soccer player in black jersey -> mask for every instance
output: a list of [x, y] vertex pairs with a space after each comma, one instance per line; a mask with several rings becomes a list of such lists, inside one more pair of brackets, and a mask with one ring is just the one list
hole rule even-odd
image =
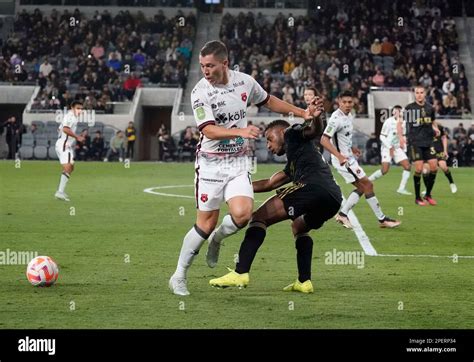
[[[276, 173], [269, 178], [253, 182], [254, 192], [265, 192], [277, 189], [276, 195], [271, 197], [253, 213], [252, 218], [240, 248], [238, 261], [235, 270], [219, 278], [210, 280], [210, 285], [223, 288], [232, 286], [243, 287], [247, 286], [249, 282], [249, 271], [258, 249], [264, 240], [267, 227], [284, 220], [292, 219], [291, 227], [295, 240], [297, 254], [298, 280], [284, 288], [285, 291], [296, 291], [304, 293], [313, 293], [313, 287], [311, 281], [311, 265], [313, 241], [308, 232], [312, 229], [318, 229], [336, 214], [340, 207], [342, 200], [340, 188], [335, 182], [328, 166], [317, 149], [314, 145], [314, 137], [322, 132], [322, 121], [320, 116], [322, 109], [322, 102], [318, 97], [314, 102], [316, 109], [312, 114], [316, 117], [307, 125], [296, 124], [292, 126], [284, 120], [275, 120], [268, 125], [265, 131], [267, 146], [272, 153], [282, 155], [286, 153], [288, 161], [284, 170]], [[294, 183], [290, 186], [279, 188], [290, 181]]]
[[[449, 168], [447, 164], [448, 154], [448, 145], [449, 130], [438, 123], [438, 128], [440, 131], [440, 135], [434, 137], [433, 142], [433, 146], [435, 151], [438, 164], [439, 168], [443, 171], [450, 184], [450, 188], [452, 193], [457, 193], [457, 187], [454, 182], [452, 175]], [[429, 166], [426, 162], [424, 165], [423, 174], [424, 181], [426, 184], [426, 178], [429, 174]]]
[[426, 95], [425, 88], [419, 85], [415, 87], [414, 91], [415, 95], [415, 102], [408, 104], [405, 108], [407, 135], [409, 146], [408, 153], [415, 167], [414, 179], [415, 193], [416, 197], [415, 201], [417, 205], [425, 206], [426, 204], [421, 197], [420, 192], [420, 185], [421, 175], [423, 171], [423, 163], [427, 162], [431, 170], [424, 180], [425, 181], [426, 191], [424, 198], [430, 205], [436, 205], [436, 201], [432, 198], [431, 193], [435, 182], [437, 170], [437, 163], [436, 154], [433, 143], [433, 137], [439, 136], [440, 132], [435, 121], [435, 114], [433, 106], [426, 102]]

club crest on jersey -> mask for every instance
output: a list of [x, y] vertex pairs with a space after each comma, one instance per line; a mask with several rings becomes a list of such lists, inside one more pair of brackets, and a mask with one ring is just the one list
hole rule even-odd
[[206, 202], [208, 201], [208, 194], [203, 194], [205, 193], [201, 194], [200, 199], [201, 201], [205, 203]]
[[241, 93], [241, 98], [243, 102], [246, 102], [247, 100], [247, 93], [245, 92], [243, 93]]

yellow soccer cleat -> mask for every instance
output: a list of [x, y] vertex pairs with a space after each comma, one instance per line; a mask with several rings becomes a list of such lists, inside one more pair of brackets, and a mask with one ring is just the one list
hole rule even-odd
[[231, 269], [227, 268], [231, 271], [229, 273], [219, 278], [211, 279], [209, 282], [210, 286], [222, 288], [233, 287], [246, 288], [249, 283], [249, 273], [240, 274]]
[[313, 287], [311, 280], [308, 280], [303, 283], [299, 282], [299, 280], [296, 280], [295, 282], [282, 289], [285, 291], [295, 291], [308, 294], [309, 293], [313, 293], [314, 290]]

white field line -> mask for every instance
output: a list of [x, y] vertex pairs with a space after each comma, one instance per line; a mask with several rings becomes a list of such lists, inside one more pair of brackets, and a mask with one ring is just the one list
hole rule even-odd
[[[348, 214], [348, 218], [353, 226], [353, 230], [365, 254], [369, 256], [388, 257], [415, 257], [438, 258], [457, 258], [474, 259], [474, 256], [464, 255], [435, 255], [413, 254], [378, 254], [377, 252], [371, 243], [369, 238], [364, 231], [354, 212], [351, 210]], [[147, 188], [143, 190], [146, 193], [162, 196], [169, 197], [183, 198], [194, 199], [194, 196], [176, 194], [164, 192], [159, 192], [154, 190], [163, 190], [177, 188], [190, 188], [195, 185], [167, 185], [165, 186], [159, 186]], [[255, 202], [260, 203], [264, 201], [255, 200]], [[343, 196], [343, 201], [346, 201]]]

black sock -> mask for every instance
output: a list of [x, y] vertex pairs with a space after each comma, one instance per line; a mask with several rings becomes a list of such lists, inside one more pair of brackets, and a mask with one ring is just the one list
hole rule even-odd
[[452, 175], [449, 169], [445, 172], [445, 175], [447, 178], [450, 184], [453, 184], [454, 183]]
[[422, 175], [424, 184], [426, 189], [428, 189], [430, 182], [430, 173], [423, 173]]
[[413, 177], [414, 181], [415, 194], [417, 199], [420, 199], [420, 189], [421, 179], [420, 175], [415, 173]]
[[303, 234], [299, 236], [298, 235], [295, 244], [297, 251], [298, 280], [303, 283], [304, 282], [311, 279], [311, 267], [312, 257], [313, 241], [311, 237], [307, 234]]
[[432, 172], [428, 175], [430, 176], [429, 183], [427, 186], [426, 195], [427, 196], [431, 196], [431, 192], [433, 188], [435, 181], [437, 172]]
[[246, 231], [244, 239], [240, 247], [239, 254], [239, 260], [236, 266], [235, 271], [240, 274], [248, 273], [252, 264], [256, 254], [259, 248], [263, 242], [266, 235], [266, 229], [258, 226], [250, 226]]

